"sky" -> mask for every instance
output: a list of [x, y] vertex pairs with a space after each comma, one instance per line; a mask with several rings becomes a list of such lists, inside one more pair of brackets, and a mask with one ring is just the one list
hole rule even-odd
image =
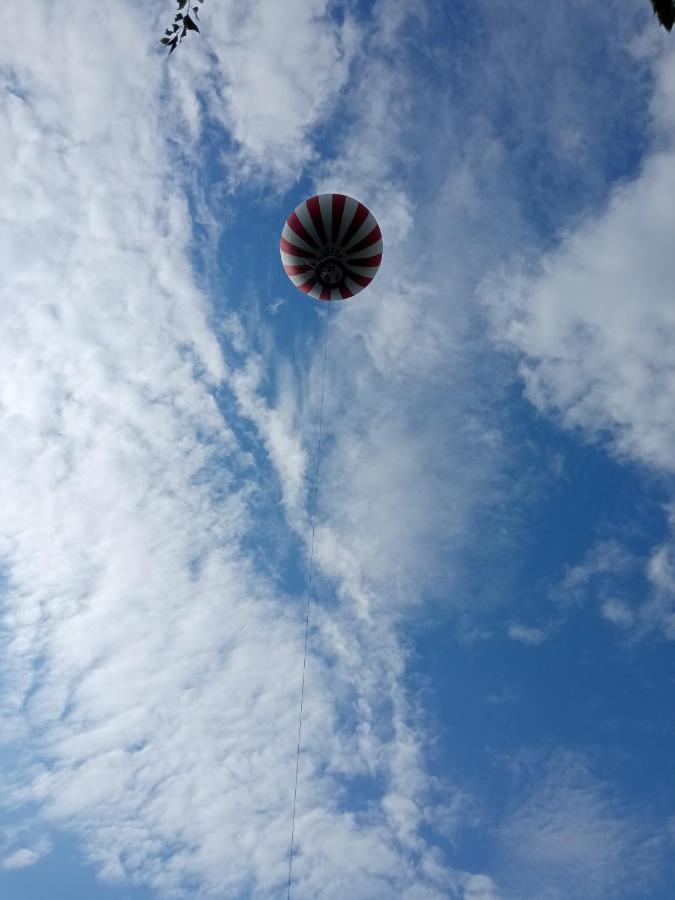
[[32, 0], [5, 18], [0, 54], [2, 161], [0, 206], [0, 896], [5, 900], [267, 899], [286, 897], [326, 307], [295, 290], [279, 264], [278, 237], [289, 211], [315, 192], [341, 191], [366, 203], [382, 226], [385, 259], [374, 283], [353, 300], [331, 306], [292, 886], [293, 900], [670, 900], [675, 872], [675, 289], [675, 55], [646, 0], [562, 0], [546, 8], [534, 0], [206, 0], [200, 26], [169, 58], [157, 41], [175, 11], [170, 2], [60, 3]]

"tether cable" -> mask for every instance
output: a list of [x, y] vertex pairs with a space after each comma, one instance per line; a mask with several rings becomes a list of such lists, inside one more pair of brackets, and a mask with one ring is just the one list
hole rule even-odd
[[290, 900], [296, 812], [296, 807], [303, 718], [307, 653], [311, 603], [311, 594], [318, 495], [322, 442], [327, 353], [330, 315], [331, 306], [328, 300], [324, 333], [323, 367], [318, 442], [316, 456], [316, 465], [314, 483], [314, 491], [308, 577], [303, 660], [298, 729], [294, 790], [293, 799], [291, 837], [290, 841], [287, 898]]

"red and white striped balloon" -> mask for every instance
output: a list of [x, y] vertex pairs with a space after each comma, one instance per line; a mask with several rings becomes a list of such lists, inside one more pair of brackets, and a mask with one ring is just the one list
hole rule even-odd
[[317, 299], [327, 301], [349, 299], [367, 287], [376, 275], [382, 259], [383, 247], [381, 231], [372, 213], [361, 202], [342, 194], [329, 193], [311, 197], [299, 205], [287, 219], [282, 232], [280, 247], [282, 263], [289, 278], [298, 289]]

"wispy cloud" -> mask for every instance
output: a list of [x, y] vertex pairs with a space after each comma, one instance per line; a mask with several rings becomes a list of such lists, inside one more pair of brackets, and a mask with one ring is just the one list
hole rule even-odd
[[613, 794], [612, 789], [592, 772], [584, 758], [574, 754], [561, 752], [553, 755], [544, 765], [525, 766], [526, 782], [519, 786], [520, 800], [498, 831], [503, 850], [503, 884], [507, 886], [507, 895], [515, 897], [584, 898], [616, 896], [628, 887], [639, 892], [649, 892], [653, 880], [658, 880], [662, 863], [670, 841], [668, 823], [650, 819], [645, 812], [627, 808]]
[[670, 533], [667, 540], [654, 548], [646, 566], [646, 574], [650, 589], [649, 594], [639, 613], [642, 626], [648, 630], [657, 628], [671, 640], [675, 640], [675, 505], [669, 509]]
[[[502, 891], [493, 878], [454, 867], [432, 837], [461, 829], [460, 797], [427, 764], [428, 735], [405, 681], [410, 652], [400, 626], [428, 600], [465, 614], [475, 598], [457, 576], [468, 547], [483, 545], [488, 524], [509, 522], [502, 463], [508, 452], [497, 411], [505, 390], [503, 361], [486, 358], [473, 298], [482, 275], [531, 233], [507, 140], [489, 123], [488, 97], [521, 50], [495, 21], [507, 22], [510, 4], [489, 4], [490, 14], [469, 36], [499, 50], [480, 85], [452, 101], [410, 65], [434, 27], [426, 3], [382, 2], [359, 24], [324, 0], [213, 4], [201, 39], [167, 63], [151, 53], [150, 5], [119, 4], [112, 21], [79, 0], [66, 8], [34, 0], [6, 45], [1, 129], [16, 170], [0, 183], [2, 302], [0, 405], [0, 467], [5, 475], [0, 543], [3, 571], [4, 734], [19, 763], [5, 793], [6, 802], [37, 804], [41, 821], [74, 830], [103, 877], [143, 881], [160, 894], [275, 897], [286, 878], [302, 637], [301, 575], [305, 554], [321, 358], [317, 348], [297, 340], [295, 358], [274, 352], [268, 323], [246, 324], [233, 278], [212, 305], [200, 289], [186, 185], [209, 152], [207, 182], [264, 187], [266, 198], [295, 183], [310, 162], [316, 185], [358, 194], [371, 205], [386, 231], [385, 263], [364, 304], [345, 305], [334, 315], [328, 357], [327, 425], [315, 562], [320, 604], [313, 607], [297, 828], [297, 897], [497, 900]], [[613, 832], [615, 809], [591, 777], [562, 764], [537, 781], [501, 832], [504, 847], [538, 846], [556, 873], [568, 862], [593, 885], [603, 884], [616, 853], [639, 845], [634, 817]], [[593, 160], [597, 134], [586, 134], [562, 93], [551, 106], [550, 145], [576, 172], [579, 159]], [[609, 860], [595, 866], [579, 847], [563, 848], [579, 822]], [[4, 865], [29, 864], [39, 845], [26, 841], [8, 846]], [[655, 552], [649, 576], [662, 592], [669, 586], [669, 556]], [[537, 309], [519, 296], [505, 308], [537, 330]], [[319, 158], [317, 133], [334, 110], [341, 112], [329, 134], [330, 158]], [[456, 71], [460, 88], [475, 80], [471, 44]], [[545, 350], [506, 328], [506, 339], [533, 358]], [[544, 630], [513, 623], [511, 638], [535, 644]], [[513, 98], [529, 98], [533, 84], [511, 70]], [[511, 137], [549, 103], [542, 88]], [[546, 839], [533, 826], [544, 810], [558, 823]], [[541, 328], [554, 330], [565, 347], [568, 333], [556, 312]], [[564, 15], [546, 28], [546, 48], [555, 48]], [[668, 425], [655, 414], [658, 438], [644, 445], [663, 447]], [[593, 576], [578, 571], [568, 587], [581, 590]], [[433, 125], [436, 140], [420, 147], [419, 135]], [[290, 577], [276, 564], [282, 551], [291, 558]], [[275, 301], [275, 324], [288, 312]], [[472, 618], [465, 633], [482, 634]]]
[[568, 567], [560, 584], [553, 589], [553, 595], [563, 606], [601, 599], [639, 566], [639, 562], [625, 546], [616, 540], [599, 540], [588, 550], [581, 561]]
[[621, 628], [629, 628], [634, 624], [635, 616], [629, 605], [625, 602], [615, 598], [609, 598], [602, 603], [601, 609], [603, 617], [615, 625]]
[[512, 688], [507, 686], [498, 692], [487, 695], [484, 699], [484, 702], [493, 705], [499, 706], [507, 704], [512, 704], [521, 702], [521, 696]]
[[536, 646], [546, 641], [548, 636], [547, 632], [542, 628], [514, 623], [508, 627], [508, 635], [511, 640], [522, 643]]
[[29, 825], [14, 826], [0, 826], [0, 869], [7, 871], [12, 871], [33, 866], [52, 851], [52, 845], [49, 839]]
[[333, 108], [348, 79], [350, 62], [359, 48], [361, 30], [350, 13], [338, 15], [327, 0], [292, 0], [281, 5], [269, 0], [242, 5], [234, 0], [224, 0], [217, 9], [203, 11], [209, 25], [202, 30], [201, 43], [173, 62], [169, 70], [173, 94], [188, 136], [197, 140], [204, 125], [214, 122], [226, 130], [231, 147], [222, 154], [223, 178], [230, 188], [253, 179], [265, 184], [267, 190], [282, 191], [295, 182], [304, 166], [317, 160], [316, 133]]
[[42, 856], [34, 850], [21, 848], [5, 857], [0, 863], [0, 868], [7, 870], [14, 870], [29, 867], [35, 864]]
[[670, 639], [674, 639], [675, 581], [673, 561], [673, 517], [671, 512], [668, 518], [665, 538], [646, 553], [638, 555], [616, 540], [601, 540], [591, 547], [580, 562], [569, 567], [560, 582], [551, 591], [553, 599], [564, 609], [577, 604], [596, 604], [603, 618], [626, 634], [640, 639], [658, 632]]
[[464, 887], [464, 900], [500, 900], [501, 895], [492, 879], [487, 876], [481, 875], [473, 875], [467, 877]]
[[604, 207], [564, 234], [559, 244], [541, 259], [522, 264], [485, 292], [497, 338], [523, 355], [520, 369], [528, 397], [536, 407], [559, 416], [565, 427], [583, 429], [593, 438], [609, 437], [616, 452], [667, 471], [675, 469], [673, 422], [671, 400], [675, 386], [675, 372], [671, 352], [675, 327], [670, 299], [675, 275], [668, 237], [673, 229], [673, 209], [666, 199], [672, 193], [673, 155], [670, 126], [664, 121], [673, 64], [670, 56], [663, 56], [657, 63], [655, 104], [662, 110], [657, 136], [636, 177], [615, 188]]
[[[304, 536], [308, 451], [298, 436], [297, 386], [281, 381], [277, 398], [266, 395], [261, 359], [233, 317], [221, 346], [209, 326], [210, 311], [187, 260], [190, 229], [186, 198], [171, 184], [171, 104], [139, 27], [140, 11], [124, 6], [113, 24], [35, 3], [9, 57], [11, 87], [3, 113], [9, 155], [21, 161], [15, 179], [3, 182], [4, 288], [0, 458], [7, 477], [0, 548], [8, 576], [3, 608], [5, 661], [12, 690], [2, 698], [8, 722], [21, 722], [22, 755], [6, 798], [13, 803], [37, 803], [43, 820], [76, 830], [103, 877], [140, 879], [160, 892], [271, 896], [285, 880], [302, 648], [301, 607], [262, 552], [255, 506], [262, 472], [281, 486], [287, 522]], [[328, 448], [324, 518], [318, 534], [318, 563], [337, 584], [340, 606], [315, 612], [296, 836], [298, 896], [332, 896], [335, 890], [363, 897], [461, 895], [463, 878], [439, 861], [420, 831], [434, 819], [433, 779], [426, 773], [422, 743], [404, 687], [405, 653], [395, 627], [396, 613], [418, 599], [414, 584], [424, 569], [424, 542], [433, 533], [459, 533], [463, 512], [445, 530], [441, 508], [423, 530], [431, 486], [413, 508], [407, 486], [433, 458], [433, 432], [421, 433], [414, 445], [410, 405], [398, 413], [392, 395], [375, 419], [382, 374], [370, 367], [363, 408], [345, 423], [347, 439]], [[257, 104], [257, 90], [270, 79], [258, 69], [245, 81], [251, 42], [277, 39], [278, 17], [271, 4], [258, 4], [244, 17], [242, 79], [226, 108], [241, 172], [284, 177], [307, 159], [306, 131], [339, 81], [335, 73], [337, 30], [326, 26], [325, 5], [302, 9], [295, 42], [283, 47], [288, 65], [303, 48], [324, 60], [325, 86], [317, 92], [292, 68], [280, 106]], [[380, 340], [379, 366], [423, 373], [434, 367], [425, 352], [409, 353], [401, 339], [394, 355]], [[332, 366], [354, 357], [355, 334], [338, 325]], [[87, 49], [71, 56], [56, 86], [54, 27], [63, 42]], [[268, 459], [255, 461], [242, 434], [252, 422]], [[365, 777], [374, 797], [365, 807], [351, 801], [351, 784]], [[337, 486], [357, 460], [377, 462], [355, 482]], [[200, 46], [195, 42], [175, 78], [198, 71]], [[345, 407], [358, 379], [354, 373], [331, 402]], [[370, 517], [355, 501], [370, 476]], [[215, 391], [227, 390], [235, 405], [219, 408]], [[14, 864], [34, 850], [17, 847]]]

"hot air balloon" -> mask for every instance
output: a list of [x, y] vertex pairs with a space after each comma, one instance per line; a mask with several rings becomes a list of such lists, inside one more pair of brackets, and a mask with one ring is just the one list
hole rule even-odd
[[371, 212], [361, 202], [342, 194], [328, 193], [311, 197], [296, 207], [285, 222], [280, 242], [281, 260], [287, 275], [297, 288], [310, 296], [323, 301], [347, 300], [366, 288], [376, 275], [382, 259], [383, 245], [380, 228]]

